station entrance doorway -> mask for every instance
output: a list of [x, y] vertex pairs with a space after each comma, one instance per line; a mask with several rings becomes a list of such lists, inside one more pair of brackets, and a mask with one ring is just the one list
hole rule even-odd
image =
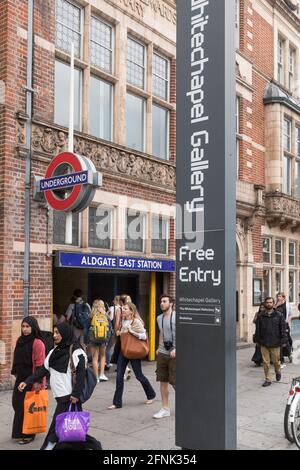
[[110, 305], [112, 305], [112, 301], [115, 296], [125, 294], [130, 296], [132, 300], [137, 306], [139, 309], [139, 275], [132, 274], [108, 273], [88, 273], [88, 301], [91, 306], [93, 301], [95, 298], [101, 298]]

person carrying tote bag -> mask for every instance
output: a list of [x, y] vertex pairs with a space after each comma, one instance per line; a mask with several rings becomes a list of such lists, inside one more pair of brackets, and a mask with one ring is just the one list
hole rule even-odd
[[[35, 317], [28, 316], [21, 321], [21, 335], [18, 339], [15, 348], [11, 373], [16, 379], [13, 392], [12, 403], [14, 411], [14, 415], [12, 433], [12, 438], [18, 440], [19, 445], [28, 444], [34, 440], [37, 431], [32, 428], [30, 432], [24, 421], [24, 412], [26, 407], [25, 402], [26, 393], [20, 394], [18, 390], [19, 384], [29, 375], [39, 370], [43, 365], [45, 358], [45, 346], [43, 336]], [[32, 389], [34, 393], [45, 388], [46, 381], [41, 379], [36, 380], [23, 391], [30, 393]], [[42, 392], [47, 395], [46, 391]], [[31, 416], [35, 415], [31, 412]]]
[[[118, 357], [117, 368], [116, 388], [113, 400], [113, 405], [109, 406], [110, 411], [111, 410], [122, 407], [122, 398], [124, 386], [124, 372], [129, 361], [130, 361], [136, 378], [141, 384], [145, 392], [147, 399], [146, 404], [151, 404], [155, 398], [156, 394], [148, 379], [147, 379], [142, 372], [142, 367], [141, 358], [131, 358], [125, 357], [122, 351], [122, 346]], [[126, 319], [123, 322], [122, 329], [115, 334], [121, 337], [121, 346], [122, 344], [122, 334], [128, 335], [129, 333], [142, 343], [146, 341], [147, 337], [143, 322], [137, 310], [136, 306], [132, 303], [128, 303], [124, 306], [123, 311]], [[124, 341], [123, 343], [123, 351], [124, 349]]]

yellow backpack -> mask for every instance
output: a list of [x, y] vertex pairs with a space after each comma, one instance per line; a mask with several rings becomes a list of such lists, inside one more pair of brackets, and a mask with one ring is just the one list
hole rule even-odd
[[109, 330], [109, 321], [105, 313], [101, 312], [96, 312], [91, 320], [91, 324], [89, 332], [89, 338], [91, 342], [96, 343], [100, 343], [104, 342], [108, 340]]

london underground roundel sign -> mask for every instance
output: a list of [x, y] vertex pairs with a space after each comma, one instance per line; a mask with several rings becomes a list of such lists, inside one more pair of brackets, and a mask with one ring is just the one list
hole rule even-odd
[[85, 209], [93, 199], [96, 188], [101, 185], [101, 174], [97, 172], [93, 163], [85, 157], [71, 152], [63, 152], [53, 158], [46, 171], [45, 178], [39, 180], [38, 192], [43, 192], [47, 202], [54, 210], [70, 212], [79, 212]]

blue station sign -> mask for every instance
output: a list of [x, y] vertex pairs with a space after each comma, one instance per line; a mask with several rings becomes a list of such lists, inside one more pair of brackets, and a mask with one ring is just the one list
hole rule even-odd
[[65, 267], [97, 269], [113, 269], [124, 270], [144, 271], [167, 272], [175, 272], [176, 268], [175, 265], [175, 261], [171, 260], [141, 258], [95, 254], [64, 252], [58, 252], [56, 259], [56, 267]]
[[88, 171], [82, 171], [63, 175], [56, 176], [40, 180], [40, 191], [46, 191], [76, 186], [76, 185], [89, 184], [88, 177]]

